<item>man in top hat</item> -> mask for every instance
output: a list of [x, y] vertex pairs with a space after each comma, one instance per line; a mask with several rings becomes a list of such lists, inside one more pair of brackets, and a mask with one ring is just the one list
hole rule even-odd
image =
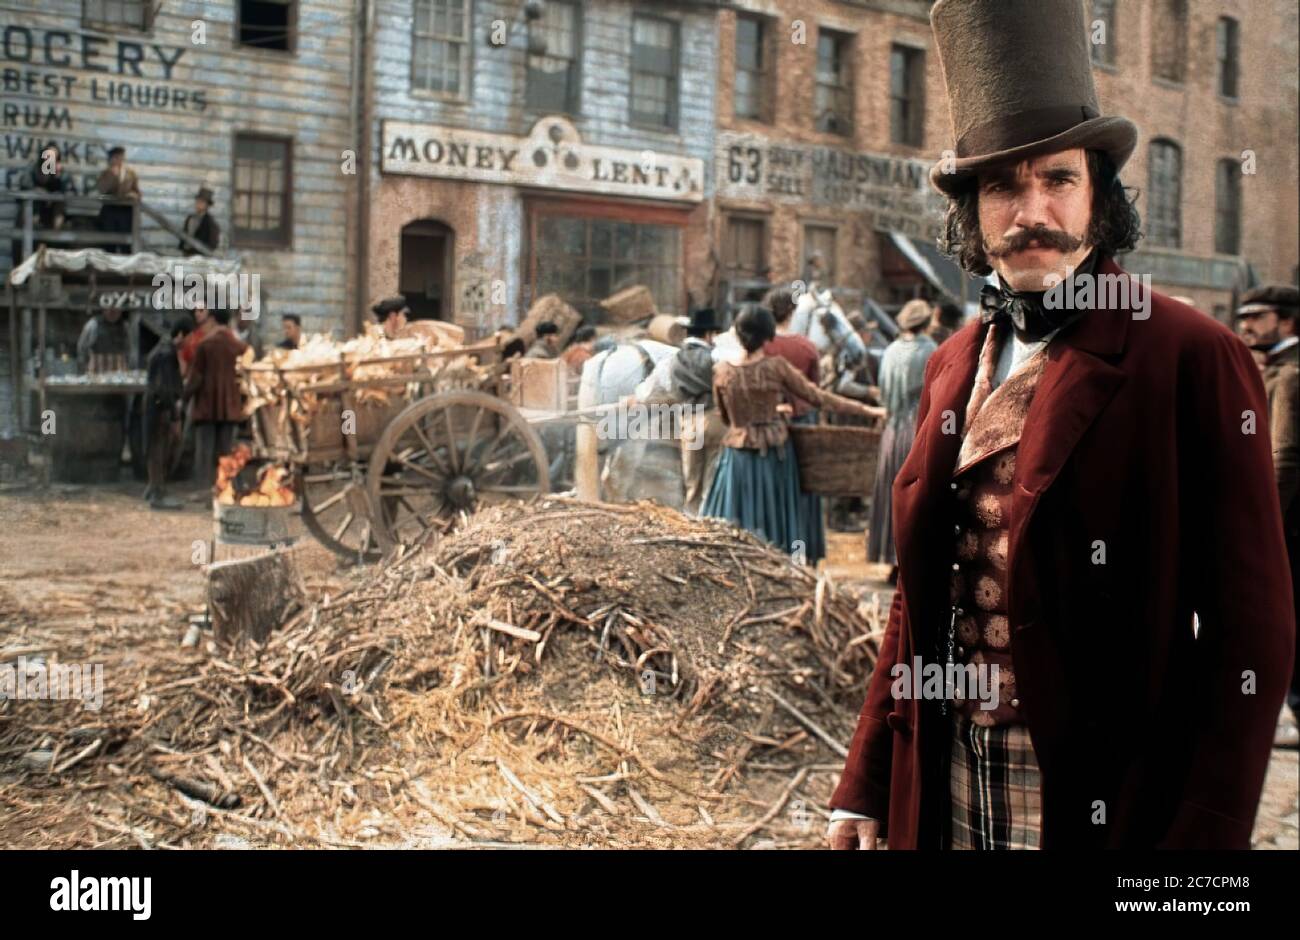
[[[1285, 537], [1291, 570], [1293, 597], [1300, 610], [1300, 290], [1293, 286], [1271, 285], [1252, 289], [1243, 296], [1236, 317], [1239, 334], [1247, 346], [1263, 357], [1261, 371], [1268, 402], [1273, 461], [1284, 524]], [[1300, 725], [1300, 662], [1293, 670], [1286, 703]], [[1278, 743], [1295, 748], [1298, 736], [1295, 728], [1279, 729]]]
[[684, 491], [683, 512], [698, 514], [712, 479], [726, 428], [713, 399], [713, 343], [722, 327], [713, 308], [697, 308], [687, 317], [679, 318], [678, 322], [685, 326], [687, 335], [681, 347], [658, 361], [649, 376], [638, 385], [630, 404], [670, 404], [687, 406], [679, 433]]
[[[209, 251], [215, 252], [219, 246], [221, 232], [218, 224], [210, 212], [213, 204], [213, 192], [205, 186], [200, 188], [196, 195], [194, 212], [187, 215], [182, 228], [187, 236], [207, 247]], [[197, 253], [188, 242], [183, 239], [179, 243], [179, 248], [188, 255]]]
[[1124, 118], [1099, 115], [1082, 0], [938, 0], [930, 15], [950, 102], [955, 148], [931, 170], [931, 182], [949, 198], [945, 246], [971, 274], [998, 273], [981, 298], [982, 314], [947, 340], [928, 360], [913, 446], [892, 488], [899, 579], [879, 657], [832, 805], [831, 845], [872, 849], [883, 836], [891, 848], [1247, 848], [1295, 648], [1293, 602], [1268, 433], [1268, 402], [1249, 350], [1212, 318], [1128, 281], [1112, 256], [1134, 245], [1140, 223], [1117, 174], [1135, 147], [1137, 128]]
[[[97, 181], [97, 194], [114, 199], [127, 199], [137, 202], [141, 199], [137, 174], [126, 162], [124, 146], [114, 146], [108, 150], [108, 165], [101, 173]], [[136, 208], [130, 205], [103, 205], [98, 218], [98, 227], [103, 231], [118, 234], [129, 234], [132, 229], [132, 215]], [[129, 245], [109, 245], [106, 250], [117, 253], [129, 253]]]

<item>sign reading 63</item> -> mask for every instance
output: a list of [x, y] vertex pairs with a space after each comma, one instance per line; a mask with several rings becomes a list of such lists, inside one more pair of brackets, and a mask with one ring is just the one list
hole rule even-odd
[[744, 182], [750, 184], [756, 184], [760, 181], [761, 151], [755, 147], [746, 147], [739, 145], [732, 145], [729, 149], [729, 157], [728, 164], [730, 181], [734, 183]]

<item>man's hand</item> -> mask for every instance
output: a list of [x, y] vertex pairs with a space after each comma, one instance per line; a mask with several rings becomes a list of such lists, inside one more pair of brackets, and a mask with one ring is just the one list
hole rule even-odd
[[830, 823], [827, 831], [826, 840], [831, 850], [878, 850], [879, 821], [874, 819], [842, 819]]

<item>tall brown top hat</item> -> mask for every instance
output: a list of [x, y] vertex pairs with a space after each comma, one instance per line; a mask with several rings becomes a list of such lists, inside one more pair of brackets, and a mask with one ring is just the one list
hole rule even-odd
[[1119, 170], [1136, 147], [1137, 127], [1124, 117], [1101, 117], [1092, 75], [1089, 32], [1082, 0], [939, 0], [929, 13], [949, 99], [956, 160], [937, 164], [930, 170], [931, 183], [949, 196], [968, 184], [972, 173], [997, 164], [1015, 163], [1039, 155], [1077, 148], [1103, 150]]

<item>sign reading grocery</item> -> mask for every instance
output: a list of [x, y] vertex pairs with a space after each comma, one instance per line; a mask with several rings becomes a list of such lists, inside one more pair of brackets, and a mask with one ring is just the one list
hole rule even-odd
[[755, 135], [722, 132], [717, 135], [716, 169], [718, 196], [729, 199], [810, 204], [868, 213], [876, 229], [929, 238], [938, 234], [946, 201], [928, 183], [928, 162], [901, 157], [820, 146], [779, 144]]
[[650, 150], [637, 151], [584, 144], [572, 124], [556, 116], [539, 120], [526, 137], [479, 132], [475, 130], [384, 120], [381, 135], [381, 172], [386, 173], [556, 189], [645, 198], [697, 202], [703, 199], [704, 161]]

